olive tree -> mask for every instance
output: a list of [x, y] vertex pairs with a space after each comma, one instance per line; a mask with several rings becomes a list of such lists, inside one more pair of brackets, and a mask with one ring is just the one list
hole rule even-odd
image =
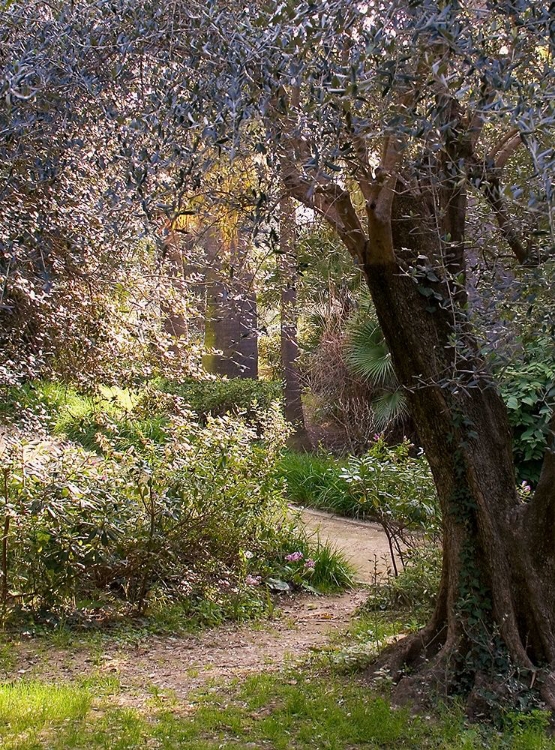
[[[89, 117], [117, 124], [118, 158], [127, 164], [143, 212], [161, 204], [168, 215], [178, 215], [186, 197], [202, 189], [203, 175], [219, 159], [234, 159], [245, 152], [255, 153], [261, 181], [252, 212], [259, 217], [270, 210], [270, 192], [261, 182], [283, 184], [287, 195], [327, 220], [364, 274], [402, 388], [434, 476], [443, 518], [443, 571], [435, 611], [426, 627], [395, 645], [382, 659], [401, 691], [412, 695], [426, 685], [465, 692], [477, 710], [487, 694], [502, 689], [508, 694], [539, 688], [544, 700], [555, 709], [555, 446], [550, 432], [539, 484], [527, 503], [517, 495], [508, 413], [489, 371], [482, 345], [485, 337], [469, 304], [467, 262], [476, 251], [466, 227], [480, 228], [473, 216], [488, 213], [497, 223], [502, 255], [513, 254], [512, 273], [518, 275], [518, 265], [542, 264], [553, 255], [554, 26], [545, 4], [536, 0], [405, 0], [357, 2], [346, 0], [238, 4], [231, 0], [189, 1], [161, 7], [142, 0], [113, 3], [48, 3], [48, 23], [71, 25], [71, 34], [55, 34], [69, 98], [89, 95]], [[40, 34], [46, 12], [40, 3], [13, 4], [8, 11], [37, 36], [39, 49], [49, 45]], [[35, 97], [16, 105], [36, 117]], [[106, 78], [81, 73], [96, 68], [110, 73]], [[510, 165], [513, 178], [507, 185], [503, 176]], [[61, 50], [65, 42], [78, 60]]]
[[[281, 6], [267, 27], [268, 45], [260, 56], [267, 95], [264, 113], [273, 152], [288, 154], [287, 189], [297, 200], [327, 219], [364, 273], [392, 358], [435, 479], [443, 517], [443, 575], [434, 614], [425, 628], [393, 647], [382, 659], [403, 692], [413, 695], [425, 684], [465, 690], [477, 709], [488, 691], [518, 692], [536, 684], [551, 707], [555, 707], [555, 447], [550, 433], [540, 481], [531, 500], [524, 504], [517, 494], [507, 413], [483, 355], [484, 332], [477, 329], [468, 300], [467, 262], [473, 246], [466, 234], [467, 217], [484, 204], [495, 219], [503, 242], [499, 246], [512, 252], [516, 264], [540, 264], [553, 256], [553, 27], [542, 3], [424, 2], [364, 3], [308, 3], [295, 7]], [[518, 185], [503, 184], [504, 170], [512, 160], [519, 164]], [[408, 667], [416, 674], [403, 678]]]

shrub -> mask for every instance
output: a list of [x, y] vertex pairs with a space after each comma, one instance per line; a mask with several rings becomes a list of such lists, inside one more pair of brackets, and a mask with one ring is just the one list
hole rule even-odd
[[0, 408], [0, 416], [7, 422], [16, 423], [33, 431], [40, 430], [62, 436], [79, 443], [89, 450], [100, 450], [95, 437], [99, 433], [107, 434], [116, 429], [121, 442], [140, 448], [144, 441], [164, 442], [168, 439], [167, 428], [171, 418], [187, 410], [195, 412], [199, 421], [206, 425], [209, 416], [240, 415], [256, 426], [259, 432], [263, 428], [256, 415], [267, 412], [281, 396], [281, 383], [247, 380], [210, 380], [196, 381], [191, 379], [180, 383], [167, 380], [153, 381], [135, 390], [99, 386], [95, 393], [82, 393], [69, 386], [51, 381], [37, 381], [5, 389]]
[[191, 379], [179, 382], [159, 379], [153, 382], [155, 396], [157, 391], [178, 396], [204, 421], [209, 416], [223, 416], [229, 413], [237, 414], [241, 413], [249, 419], [253, 418], [259, 410], [263, 411], [269, 409], [272, 403], [281, 399], [282, 393], [282, 387], [280, 382], [238, 378], [228, 379], [217, 378], [212, 380], [197, 380]]
[[278, 468], [286, 480], [287, 491], [291, 500], [300, 504], [332, 511], [347, 516], [380, 521], [390, 519], [398, 524], [414, 529], [435, 531], [439, 523], [436, 493], [429, 467], [423, 455], [411, 456], [412, 445], [406, 440], [397, 446], [389, 446], [382, 436], [376, 435], [371, 448], [364, 456], [338, 460], [327, 454], [300, 454], [289, 451], [279, 461]]
[[439, 587], [441, 572], [441, 549], [437, 544], [429, 542], [408, 550], [405, 560], [405, 566], [397, 577], [391, 577], [383, 583], [376, 583], [372, 588], [368, 599], [364, 608], [371, 611], [389, 611], [408, 610], [419, 620], [424, 621], [434, 605]]
[[341, 473], [341, 478], [349, 485], [351, 499], [353, 503], [352, 514], [360, 513], [384, 522], [388, 519], [411, 528], [430, 531], [436, 527], [439, 523], [436, 491], [428, 464], [423, 454], [411, 457], [410, 452], [413, 446], [406, 440], [395, 446], [388, 445], [382, 436], [377, 435], [371, 449], [362, 457], [350, 457], [347, 464]]
[[184, 414], [173, 419], [167, 430], [168, 439], [162, 444], [146, 439], [141, 450], [121, 446], [122, 439], [115, 425], [109, 437], [100, 437], [105, 455], [102, 459], [73, 446], [27, 445], [17, 440], [5, 448], [2, 458], [4, 485], [2, 500], [8, 558], [5, 574], [4, 608], [18, 600], [31, 610], [51, 609], [103, 595], [128, 602], [141, 612], [150, 595], [200, 596], [219, 588], [223, 591], [241, 583], [243, 574], [243, 550], [250, 548], [265, 554], [269, 545], [281, 543], [277, 529], [286, 512], [274, 464], [287, 431], [276, 409], [259, 417], [264, 429], [261, 441], [242, 418], [211, 418], [202, 426]]
[[54, 429], [60, 414], [69, 412], [77, 416], [89, 411], [92, 407], [93, 399], [89, 396], [78, 393], [75, 389], [60, 383], [45, 380], [43, 381], [31, 381], [22, 385], [8, 387], [3, 386], [1, 390], [2, 396], [0, 400], [0, 416], [4, 422], [20, 424], [24, 426], [30, 422], [32, 427], [40, 426], [44, 429]]
[[409, 452], [413, 446], [406, 440], [395, 446], [389, 446], [381, 436], [376, 436], [376, 440], [371, 449], [361, 458], [351, 458], [341, 476], [350, 485], [352, 497], [364, 514], [374, 518], [382, 526], [388, 539], [393, 570], [398, 575], [397, 556], [404, 565], [407, 547], [412, 547], [419, 542], [413, 532], [424, 533], [433, 537], [439, 535], [441, 527], [439, 505], [434, 484], [428, 463], [423, 455], [412, 457]]
[[137, 393], [129, 390], [112, 387], [99, 386], [95, 392], [83, 393], [70, 386], [53, 381], [39, 380], [4, 389], [4, 395], [0, 408], [0, 416], [7, 424], [15, 424], [28, 433], [52, 434], [69, 438], [79, 443], [90, 450], [98, 450], [96, 434], [104, 429], [105, 422], [124, 421], [130, 414], [138, 398]]
[[504, 372], [501, 388], [508, 410], [510, 422], [513, 428], [513, 450], [519, 480], [536, 484], [539, 478], [543, 458], [550, 433], [549, 423], [553, 412], [553, 403], [555, 399], [555, 364], [551, 361], [542, 361], [538, 358], [524, 364], [507, 367]]
[[[289, 522], [282, 484], [275, 467], [288, 431], [277, 406], [256, 415], [257, 431], [241, 417], [207, 417], [206, 424], [199, 424], [185, 408], [168, 420], [162, 442], [143, 436], [139, 446], [129, 445], [129, 435], [104, 412], [103, 432], [97, 435], [102, 456], [51, 439], [33, 442], [14, 435], [0, 446], [0, 524], [3, 528], [5, 564], [0, 566], [0, 602], [5, 618], [27, 612], [42, 620], [69, 614], [78, 621], [135, 611], [141, 613], [152, 605], [168, 609], [171, 603], [182, 603], [182, 612], [213, 625], [225, 616], [242, 616], [259, 613], [267, 606], [267, 587], [279, 578], [294, 586], [330, 582], [345, 585], [349, 577], [338, 556], [334, 571], [330, 549], [309, 543]], [[315, 559], [314, 569], [308, 565], [304, 579], [294, 567], [287, 570], [285, 556], [292, 547], [302, 549], [306, 560]]]

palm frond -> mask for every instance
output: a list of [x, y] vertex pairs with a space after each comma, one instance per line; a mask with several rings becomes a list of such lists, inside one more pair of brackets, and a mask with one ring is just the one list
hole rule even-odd
[[394, 388], [397, 382], [389, 351], [379, 325], [374, 320], [359, 323], [353, 326], [345, 347], [345, 361], [353, 373], [370, 381], [377, 386]]
[[383, 393], [372, 400], [371, 405], [374, 415], [375, 425], [378, 430], [383, 430], [392, 423], [402, 418], [408, 417], [409, 412], [405, 395], [401, 389], [397, 389]]

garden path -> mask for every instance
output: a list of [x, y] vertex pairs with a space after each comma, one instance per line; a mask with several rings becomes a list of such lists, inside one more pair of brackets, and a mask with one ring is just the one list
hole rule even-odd
[[[159, 636], [148, 634], [131, 640], [112, 638], [61, 647], [46, 639], [30, 639], [15, 646], [15, 663], [0, 678], [33, 678], [49, 681], [76, 682], [87, 677], [114, 677], [120, 685], [114, 699], [126, 706], [142, 706], [151, 701], [154, 690], [160, 700], [178, 700], [186, 710], [191, 691], [198, 688], [209, 689], [212, 683], [217, 686], [236, 678], [266, 671], [278, 671], [289, 663], [306, 658], [310, 653], [325, 649], [334, 632], [346, 629], [356, 610], [366, 597], [365, 589], [360, 587], [338, 595], [317, 597], [309, 595], [281, 596], [274, 619], [257, 623], [227, 624], [194, 634], [174, 636]], [[308, 528], [342, 549], [356, 567], [360, 581], [370, 582], [374, 574], [374, 555], [379, 557], [388, 552], [385, 536], [376, 525], [356, 522], [315, 511], [303, 511], [302, 516]]]
[[71, 643], [62, 648], [44, 639], [33, 639], [19, 643], [15, 648], [15, 664], [0, 675], [0, 679], [35, 679], [48, 682], [78, 682], [84, 679], [115, 678], [117, 685], [113, 699], [124, 706], [143, 707], [151, 701], [154, 693], [161, 700], [178, 700], [186, 710], [191, 691], [199, 688], [216, 690], [229, 681], [256, 673], [278, 671], [288, 664], [305, 659], [309, 654], [325, 649], [332, 634], [347, 627], [356, 609], [367, 598], [364, 590], [356, 589], [338, 595], [317, 597], [306, 594], [282, 597], [275, 619], [256, 623], [227, 624], [194, 634], [175, 636], [145, 634], [132, 640], [120, 640], [116, 637], [96, 642]]

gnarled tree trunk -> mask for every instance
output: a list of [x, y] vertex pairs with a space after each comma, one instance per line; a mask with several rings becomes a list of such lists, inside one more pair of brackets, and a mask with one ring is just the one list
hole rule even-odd
[[[476, 705], [490, 689], [521, 690], [543, 680], [544, 698], [555, 699], [548, 675], [535, 677], [543, 665], [555, 665], [555, 615], [554, 580], [555, 551], [553, 525], [539, 520], [537, 504], [523, 505], [516, 496], [511, 434], [504, 405], [492, 381], [483, 370], [470, 334], [465, 334], [464, 351], [452, 343], [453, 310], [442, 305], [447, 289], [440, 283], [410, 278], [402, 264], [387, 263], [365, 268], [368, 284], [400, 381], [406, 390], [411, 410], [436, 483], [443, 517], [443, 573], [436, 609], [428, 626], [381, 658], [391, 669], [395, 679], [399, 679], [406, 668], [421, 667], [425, 679], [444, 689], [467, 684]], [[405, 679], [411, 698], [422, 685], [421, 677]], [[543, 510], [553, 519], [553, 497]], [[439, 296], [432, 304], [425, 291], [431, 289]]]
[[428, 626], [386, 650], [376, 668], [387, 668], [398, 685], [396, 695], [413, 699], [430, 696], [430, 687], [467, 694], [470, 711], [482, 714], [490, 697], [495, 694], [509, 700], [533, 688], [555, 710], [555, 446], [549, 446], [539, 487], [529, 503], [520, 502], [516, 489], [511, 435], [506, 408], [484, 364], [467, 315], [464, 281], [464, 226], [466, 198], [456, 175], [445, 198], [449, 209], [439, 212], [423, 193], [406, 188], [396, 177], [367, 186], [367, 227], [363, 226], [345, 190], [328, 184], [309, 193], [305, 182], [291, 171], [288, 183], [293, 194], [327, 218], [362, 268], [401, 384], [405, 389], [412, 416], [433, 473], [441, 507], [443, 531], [443, 571], [435, 610]]

